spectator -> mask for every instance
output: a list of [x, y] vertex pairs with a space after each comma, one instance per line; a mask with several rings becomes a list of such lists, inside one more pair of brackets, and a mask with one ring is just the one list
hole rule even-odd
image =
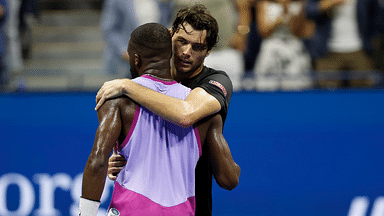
[[300, 37], [305, 36], [305, 30], [308, 26], [304, 11], [305, 1], [280, 0], [276, 1], [266, 0], [261, 0], [256, 3], [257, 15], [257, 24], [259, 32], [263, 39], [255, 67], [256, 79], [256, 89], [260, 91], [291, 90], [300, 90], [312, 87], [312, 82], [310, 74], [311, 68], [311, 59], [309, 53], [306, 49]]
[[21, 4], [21, 0], [6, 0], [7, 4], [8, 13], [5, 22], [5, 32], [6, 50], [5, 54], [7, 69], [8, 73], [15, 71], [21, 71], [23, 68], [23, 62], [21, 52], [21, 48], [19, 30], [19, 13]]
[[39, 17], [39, 13], [37, 0], [22, 0], [20, 8], [19, 17], [19, 31], [20, 35], [22, 56], [23, 60], [27, 60], [31, 58], [32, 40], [32, 32], [30, 27], [27, 21], [27, 15], [28, 15], [32, 14], [34, 18], [38, 18]]
[[238, 13], [238, 25], [235, 33], [232, 38], [230, 46], [240, 51], [243, 55], [243, 60], [244, 64], [242, 82], [242, 88], [246, 90], [252, 90], [254, 85], [254, 74], [253, 72], [256, 59], [260, 49], [261, 42], [261, 38], [258, 32], [256, 22], [256, 0], [236, 0], [236, 6]]
[[101, 26], [106, 44], [103, 56], [104, 70], [106, 74], [113, 75], [117, 77], [117, 78], [130, 77], [129, 68], [128, 56], [126, 51], [130, 35], [135, 28], [142, 24], [149, 22], [159, 22], [160, 20], [159, 6], [157, 0], [134, 0], [130, 1], [122, 0], [105, 0], [102, 12]]
[[6, 83], [7, 85], [6, 74], [6, 66], [4, 61], [5, 49], [5, 43], [4, 39], [5, 31], [5, 27], [4, 25], [7, 12], [6, 5], [6, 1], [4, 0], [0, 0], [0, 91], [3, 90], [4, 90]]
[[383, 85], [384, 83], [384, 73], [383, 75], [384, 69], [384, 0], [377, 0], [377, 6], [373, 7], [377, 9], [378, 10], [374, 13], [376, 14], [375, 21], [375, 28], [374, 28], [377, 32], [376, 40], [376, 44], [375, 48], [374, 57], [376, 67], [381, 73], [381, 85]]
[[315, 34], [309, 42], [309, 48], [315, 63], [315, 69], [319, 72], [318, 85], [323, 88], [334, 88], [344, 86], [358, 86], [360, 87], [373, 85], [372, 81], [366, 77], [362, 77], [343, 82], [340, 75], [339, 71], [355, 71], [359, 76], [366, 74], [367, 71], [374, 69], [370, 55], [373, 50], [372, 40], [374, 34], [373, 15], [375, 0], [308, 0], [306, 11], [307, 17], [315, 21], [317, 30]]

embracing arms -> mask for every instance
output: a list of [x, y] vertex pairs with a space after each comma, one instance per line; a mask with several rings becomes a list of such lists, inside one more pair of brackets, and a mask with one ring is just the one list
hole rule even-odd
[[[239, 165], [233, 160], [231, 152], [227, 142], [223, 136], [222, 131], [222, 120], [221, 115], [217, 114], [212, 117], [210, 125], [207, 132], [205, 140], [204, 145], [208, 145], [208, 152], [203, 154], [209, 154], [211, 164], [215, 180], [219, 186], [225, 189], [230, 190], [234, 189], [239, 183], [240, 171], [241, 171]], [[126, 162], [123, 156], [119, 155], [115, 151], [109, 160], [108, 176], [111, 180], [115, 180], [117, 175], [125, 164]]]
[[136, 102], [144, 106], [153, 112], [167, 120], [183, 127], [188, 127], [205, 117], [218, 112], [221, 108], [219, 101], [214, 97], [201, 88], [197, 88], [193, 89], [185, 100], [177, 99], [154, 91], [135, 83], [131, 80], [127, 79], [121, 79], [117, 80], [113, 80], [105, 83], [99, 91], [96, 97], [97, 106], [95, 110], [99, 109], [106, 99], [113, 98], [124, 94]]

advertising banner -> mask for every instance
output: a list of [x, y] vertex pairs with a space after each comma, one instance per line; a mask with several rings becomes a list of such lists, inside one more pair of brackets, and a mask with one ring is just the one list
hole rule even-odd
[[[224, 135], [230, 147], [234, 159], [241, 167], [240, 183], [233, 191], [226, 191], [213, 182], [213, 215], [309, 216], [384, 216], [384, 125], [384, 93], [379, 90], [365, 91], [316, 91], [285, 93], [270, 93], [240, 92], [233, 95], [224, 129]], [[95, 93], [15, 93], [0, 95], [0, 215], [9, 216], [38, 215], [36, 216], [78, 215], [78, 208], [81, 191], [82, 173], [93, 144], [98, 122], [95, 107]], [[102, 199], [99, 215], [106, 215], [113, 188], [113, 181], [107, 180]]]

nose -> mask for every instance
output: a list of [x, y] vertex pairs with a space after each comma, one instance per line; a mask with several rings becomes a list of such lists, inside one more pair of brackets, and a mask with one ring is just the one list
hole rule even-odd
[[184, 46], [183, 49], [183, 55], [187, 57], [188, 59], [191, 55], [192, 51], [192, 45], [190, 44], [188, 44]]

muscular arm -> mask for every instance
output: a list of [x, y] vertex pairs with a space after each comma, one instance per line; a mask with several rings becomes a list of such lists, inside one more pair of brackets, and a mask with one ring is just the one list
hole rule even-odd
[[118, 96], [123, 94], [165, 119], [183, 127], [189, 127], [201, 119], [212, 114], [219, 112], [221, 108], [220, 102], [214, 97], [201, 88], [197, 88], [193, 89], [185, 100], [178, 99], [159, 93], [137, 84], [128, 79], [120, 79], [120, 80], [107, 81], [99, 91], [96, 98], [98, 105], [97, 103], [96, 110], [100, 107], [106, 99]]
[[106, 178], [108, 165], [108, 159], [110, 155], [114, 145], [115, 145], [120, 133], [122, 125], [119, 108], [117, 106], [113, 106], [114, 101], [107, 101], [105, 105], [98, 111], [99, 126], [96, 133], [94, 145], [87, 162], [84, 171], [82, 189], [82, 197], [88, 199], [98, 201], [100, 200], [103, 190]]
[[212, 118], [212, 123], [208, 131], [206, 141], [204, 145], [208, 145], [211, 163], [214, 177], [219, 186], [225, 189], [230, 190], [234, 189], [239, 183], [240, 169], [239, 165], [235, 163], [232, 157], [228, 144], [225, 139], [222, 133], [222, 119], [219, 114]]

